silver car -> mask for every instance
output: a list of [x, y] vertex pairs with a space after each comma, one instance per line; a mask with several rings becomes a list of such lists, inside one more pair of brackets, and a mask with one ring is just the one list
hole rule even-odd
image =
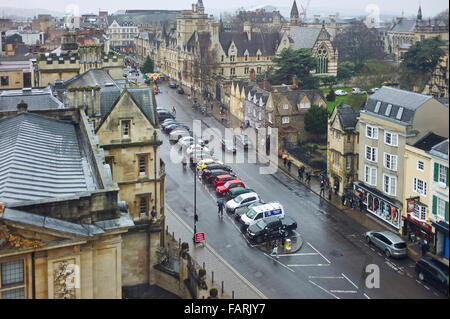
[[398, 258], [407, 256], [407, 247], [406, 243], [402, 238], [395, 234], [389, 231], [369, 231], [365, 233], [366, 237], [366, 240], [368, 244], [372, 243], [383, 251], [387, 257], [394, 257]]

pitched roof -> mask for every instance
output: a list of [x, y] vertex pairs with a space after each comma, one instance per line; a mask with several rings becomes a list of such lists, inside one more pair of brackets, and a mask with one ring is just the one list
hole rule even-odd
[[28, 106], [28, 110], [38, 110], [51, 109], [64, 108], [64, 104], [55, 97], [53, 95], [50, 87], [47, 87], [43, 89], [28, 89], [3, 91], [0, 95], [0, 111], [13, 111], [17, 110], [17, 105], [23, 100]]
[[322, 28], [320, 27], [308, 27], [292, 26], [290, 30], [290, 36], [294, 43], [294, 50], [302, 49], [304, 48], [308, 48], [312, 49], [317, 41], [319, 35]]
[[281, 39], [281, 35], [277, 32], [251, 32], [251, 39], [249, 40], [246, 32], [219, 32], [219, 41], [225, 53], [227, 53], [230, 46], [233, 41], [236, 46], [237, 50], [237, 56], [244, 56], [244, 52], [248, 49], [249, 56], [255, 56], [259, 48], [263, 56], [271, 56], [275, 55], [277, 49]]
[[446, 138], [435, 134], [433, 132], [429, 132], [422, 138], [414, 144], [412, 145], [415, 147], [423, 150], [427, 152], [429, 152], [433, 147], [434, 146], [445, 140], [446, 140]]
[[[389, 119], [411, 124], [414, 118], [415, 112], [418, 108], [432, 98], [431, 96], [421, 94], [404, 90], [383, 86], [367, 99], [364, 112], [375, 113]], [[387, 113], [389, 104], [390, 106], [390, 112]]]
[[391, 31], [398, 32], [409, 32], [413, 33], [416, 25], [416, 20], [414, 19], [409, 19], [401, 18], [399, 22], [394, 25], [391, 29]]
[[342, 129], [345, 131], [351, 130], [355, 130], [357, 122], [358, 122], [359, 112], [354, 110], [351, 106], [343, 103], [337, 106], [338, 117], [341, 124]]
[[443, 159], [448, 161], [449, 157], [449, 140], [447, 137], [447, 139], [433, 146], [430, 151], [430, 154], [440, 157]]
[[0, 201], [7, 202], [13, 202], [29, 200], [35, 200], [73, 195], [78, 193], [96, 189], [97, 187], [94, 175], [90, 171], [89, 161], [83, 154], [75, 124], [57, 120], [30, 113], [19, 113], [19, 114], [0, 120]]
[[104, 86], [110, 83], [114, 83], [113, 79], [107, 71], [107, 70], [98, 68], [100, 69], [90, 69], [64, 82], [64, 86], [67, 87], [75, 85], [78, 87], [85, 86]]

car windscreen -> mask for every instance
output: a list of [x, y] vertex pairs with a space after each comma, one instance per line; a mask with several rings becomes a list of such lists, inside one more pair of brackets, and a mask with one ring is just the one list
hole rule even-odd
[[267, 224], [264, 219], [262, 219], [260, 220], [255, 224], [261, 229], [264, 229], [267, 225]]
[[253, 217], [255, 217], [257, 213], [252, 207], [247, 213], [246, 215], [251, 219], [253, 219]]
[[402, 242], [404, 243], [400, 243], [394, 244], [394, 247], [399, 249], [403, 249], [407, 247], [406, 243]]
[[242, 195], [240, 195], [238, 196], [233, 199], [236, 203], [240, 203], [242, 200]]
[[224, 185], [225, 188], [228, 188], [230, 184], [229, 182], [226, 182]]

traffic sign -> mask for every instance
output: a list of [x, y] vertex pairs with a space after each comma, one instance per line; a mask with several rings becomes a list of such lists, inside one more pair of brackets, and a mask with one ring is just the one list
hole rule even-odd
[[203, 232], [201, 233], [195, 233], [195, 242], [197, 243], [204, 242], [205, 240], [205, 233]]

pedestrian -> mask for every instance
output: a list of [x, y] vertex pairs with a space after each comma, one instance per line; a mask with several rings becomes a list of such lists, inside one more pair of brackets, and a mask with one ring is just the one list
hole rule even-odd
[[277, 259], [279, 258], [278, 251], [278, 242], [276, 239], [273, 243], [271, 256], [274, 256], [275, 255]]
[[302, 181], [303, 181], [303, 176], [305, 168], [302, 164], [301, 168], [300, 166], [298, 170], [299, 179]]
[[321, 180], [320, 189], [320, 194], [321, 198], [323, 196], [325, 196], [325, 187], [324, 182], [325, 181]]
[[310, 171], [307, 171], [306, 174], [306, 182], [309, 186], [311, 179], [311, 175]]
[[427, 253], [429, 249], [428, 243], [426, 239], [424, 239], [422, 245], [422, 256], [425, 256]]
[[336, 179], [334, 183], [335, 195], [338, 195], [339, 183], [340, 182]]
[[189, 93], [188, 95], [188, 101], [192, 100], [191, 99], [191, 97]]
[[332, 198], [332, 194], [333, 190], [332, 192], [332, 188], [333, 187], [329, 186], [329, 195], [328, 199], [330, 202]]
[[288, 168], [289, 173], [291, 168], [292, 163], [291, 160], [288, 160], [287, 164]]
[[345, 200], [346, 202], [345, 194], [343, 194], [342, 199], [342, 205], [345, 206]]
[[212, 103], [210, 104], [211, 110], [212, 112], [213, 110], [214, 104]]
[[360, 199], [359, 202], [359, 207], [361, 212], [363, 212], [364, 208], [364, 203], [362, 199]]
[[287, 164], [287, 156], [285, 155], [281, 156], [283, 157], [283, 162], [285, 168]]
[[221, 199], [220, 198], [217, 202], [218, 206], [218, 215], [221, 217], [223, 217], [223, 211], [224, 201]]

